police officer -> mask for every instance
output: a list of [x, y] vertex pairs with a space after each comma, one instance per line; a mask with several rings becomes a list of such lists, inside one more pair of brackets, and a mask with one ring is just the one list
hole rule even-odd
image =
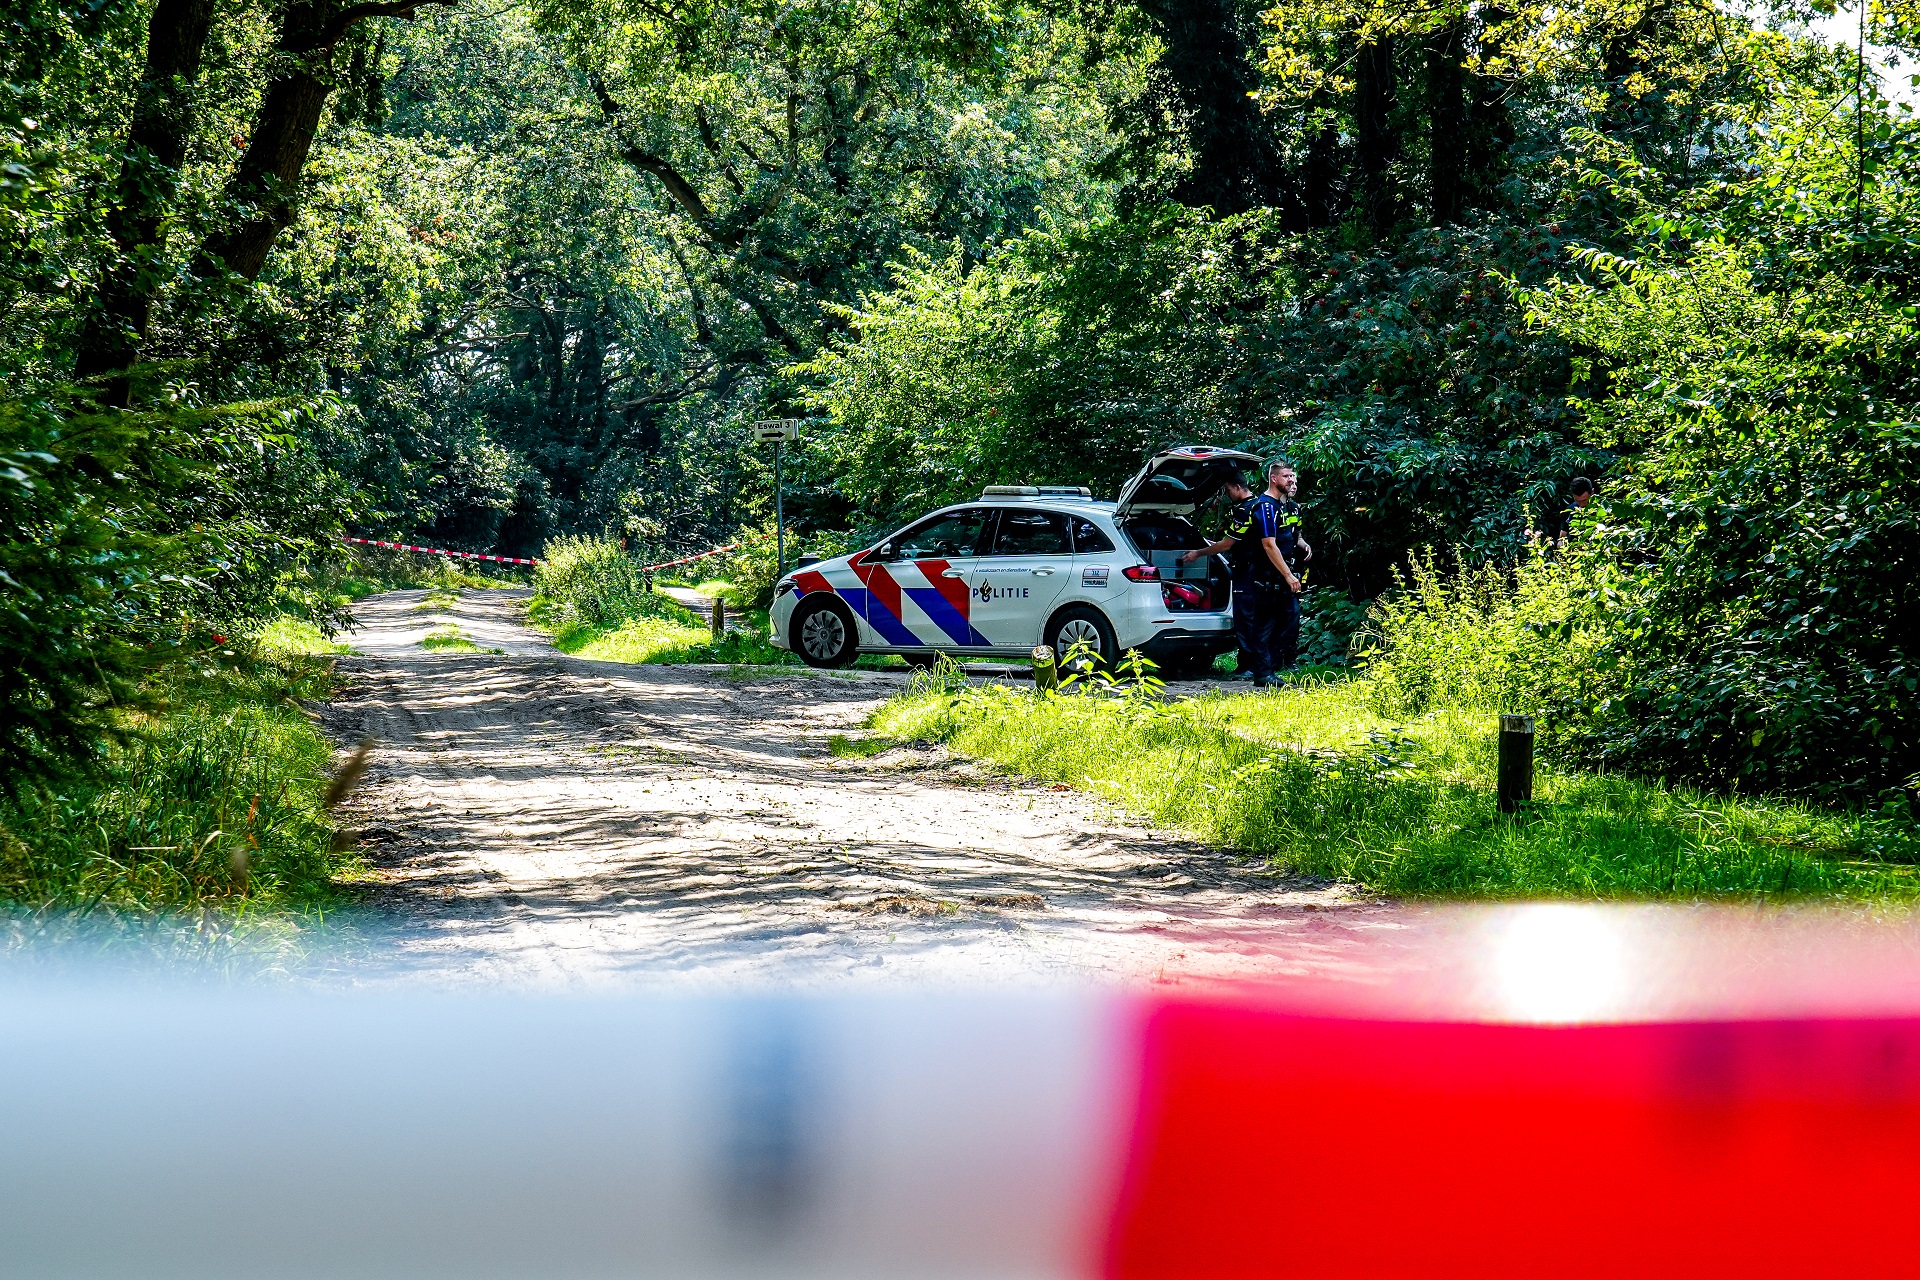
[[1235, 503], [1220, 541], [1182, 555], [1185, 564], [1207, 555], [1225, 552], [1233, 569], [1235, 634], [1240, 648], [1241, 669], [1234, 678], [1252, 680], [1258, 688], [1274, 686], [1276, 624], [1282, 620], [1284, 604], [1293, 600], [1299, 589], [1298, 579], [1282, 554], [1278, 541], [1285, 531], [1291, 540], [1292, 534], [1272, 493], [1254, 494], [1243, 478], [1236, 475], [1225, 483], [1225, 492]]
[[1298, 473], [1292, 465], [1276, 461], [1268, 467], [1268, 487], [1264, 495], [1276, 505], [1278, 536], [1274, 539], [1280, 557], [1288, 570], [1284, 589], [1276, 592], [1274, 630], [1272, 644], [1273, 670], [1284, 671], [1296, 668], [1300, 623], [1299, 606], [1302, 589], [1300, 574], [1312, 555], [1312, 548], [1301, 534], [1302, 512], [1295, 499], [1298, 485]]

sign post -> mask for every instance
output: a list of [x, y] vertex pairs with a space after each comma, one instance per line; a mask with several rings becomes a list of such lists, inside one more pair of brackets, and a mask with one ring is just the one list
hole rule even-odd
[[776, 490], [776, 514], [777, 558], [776, 579], [784, 570], [784, 520], [781, 446], [783, 442], [798, 442], [801, 419], [768, 419], [753, 423], [753, 439], [757, 442], [769, 442], [773, 443]]

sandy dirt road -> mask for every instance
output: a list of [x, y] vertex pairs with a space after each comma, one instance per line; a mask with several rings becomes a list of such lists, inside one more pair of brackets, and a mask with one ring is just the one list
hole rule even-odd
[[[832, 757], [829, 738], [852, 733], [903, 678], [882, 673], [730, 675], [722, 669], [596, 663], [563, 657], [520, 621], [524, 591], [467, 591], [450, 612], [423, 612], [424, 592], [392, 592], [359, 605], [341, 695], [327, 710], [327, 726], [341, 744], [374, 739], [373, 768], [345, 812], [375, 870], [364, 921], [374, 944], [366, 980], [593, 989], [604, 985], [825, 984], [878, 980], [967, 984], [1091, 979], [1151, 983], [1309, 973], [1365, 973], [1401, 927], [1394, 913], [1326, 885], [1286, 880], [1231, 855], [1131, 823], [1091, 797], [991, 775], [938, 749], [897, 749], [865, 761]], [[418, 640], [450, 621], [494, 654], [426, 653]]]

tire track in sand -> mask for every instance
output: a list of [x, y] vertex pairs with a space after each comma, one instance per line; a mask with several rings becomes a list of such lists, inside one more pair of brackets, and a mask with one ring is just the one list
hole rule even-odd
[[[339, 743], [375, 738], [374, 769], [346, 813], [379, 877], [368, 891], [374, 958], [364, 979], [586, 988], [611, 983], [833, 983], [851, 978], [965, 983], [1075, 979], [1172, 982], [1304, 973], [1373, 974], [1401, 926], [1393, 910], [1354, 900], [1334, 886], [1281, 878], [1232, 855], [1128, 822], [1091, 797], [988, 774], [937, 749], [898, 749], [869, 760], [837, 760], [825, 749], [832, 734], [852, 731], [903, 679], [882, 673], [757, 675], [731, 679], [723, 669], [594, 663], [563, 657], [519, 622], [525, 591], [467, 591], [450, 613], [421, 614], [422, 592], [393, 592], [358, 605], [343, 689], [325, 719]], [[498, 655], [423, 652], [418, 637], [451, 620]]]

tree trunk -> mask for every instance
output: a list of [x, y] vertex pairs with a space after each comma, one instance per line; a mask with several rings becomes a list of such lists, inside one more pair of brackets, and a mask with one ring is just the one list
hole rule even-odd
[[78, 345], [74, 378], [82, 383], [108, 374], [101, 400], [111, 407], [125, 407], [131, 395], [128, 371], [138, 358], [150, 317], [152, 297], [162, 277], [162, 228], [177, 191], [179, 175], [192, 130], [192, 90], [199, 73], [214, 12], [213, 0], [159, 0], [150, 18], [147, 56], [130, 124], [114, 203], [106, 225], [118, 258], [104, 278]]
[[[332, 85], [323, 75], [328, 52], [311, 55], [269, 83], [255, 120], [247, 151], [227, 190], [228, 199], [240, 207], [240, 222], [229, 229], [209, 237], [203, 248], [203, 256], [248, 280], [257, 279], [278, 236], [293, 219], [301, 175]], [[321, 64], [316, 70], [300, 64], [310, 59]]]
[[[1467, 78], [1468, 114], [1467, 136], [1465, 141], [1467, 200], [1480, 207], [1494, 207], [1498, 202], [1498, 187], [1515, 135], [1511, 115], [1505, 101], [1504, 87], [1497, 79], [1472, 73]], [[1480, 12], [1482, 50], [1490, 54], [1501, 37], [1501, 28], [1513, 19], [1513, 13], [1491, 4]]]
[[1344, 194], [1340, 131], [1336, 125], [1329, 123], [1314, 133], [1308, 144], [1305, 160], [1299, 171], [1300, 204], [1307, 229], [1318, 229], [1335, 225], [1340, 216]]
[[1355, 107], [1357, 152], [1361, 177], [1361, 206], [1366, 224], [1376, 240], [1388, 234], [1399, 217], [1398, 197], [1391, 168], [1398, 155], [1398, 141], [1392, 117], [1396, 104], [1394, 38], [1384, 35], [1372, 43], [1358, 47], [1355, 62]]
[[1465, 78], [1465, 19], [1459, 19], [1435, 30], [1428, 37], [1427, 58], [1428, 170], [1431, 220], [1436, 226], [1458, 221], [1464, 202], [1464, 171], [1467, 160]]
[[1175, 200], [1190, 206], [1207, 206], [1224, 216], [1280, 202], [1278, 157], [1270, 126], [1250, 93], [1260, 87], [1237, 6], [1229, 0], [1152, 0], [1142, 8], [1165, 47], [1154, 72], [1178, 108], [1192, 155], [1192, 167], [1169, 192]]
[[295, 217], [301, 176], [334, 82], [332, 63], [335, 46], [356, 23], [370, 17], [391, 16], [411, 19], [418, 4], [454, 4], [458, 0], [393, 0], [342, 7], [336, 0], [310, 0], [284, 8], [274, 57], [282, 68], [269, 82], [255, 117], [246, 154], [227, 188], [227, 198], [239, 208], [239, 224], [207, 238], [200, 255], [207, 268], [219, 263], [247, 280], [257, 279], [279, 234]]

